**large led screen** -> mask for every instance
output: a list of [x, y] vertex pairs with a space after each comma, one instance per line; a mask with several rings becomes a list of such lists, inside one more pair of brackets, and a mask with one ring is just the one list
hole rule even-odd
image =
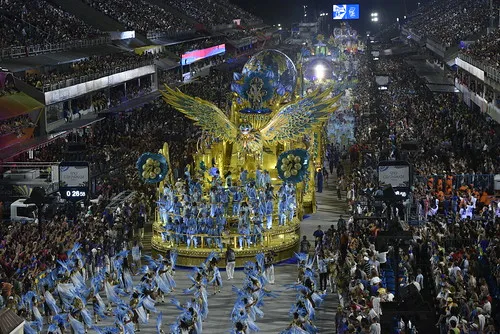
[[410, 184], [410, 166], [408, 165], [389, 166], [378, 166], [379, 185], [383, 187], [387, 186], [391, 186], [394, 188], [400, 188], [404, 187], [409, 188]]
[[336, 20], [356, 20], [360, 18], [360, 8], [359, 4], [342, 4], [338, 5], [333, 5], [333, 19]]
[[191, 51], [186, 53], [182, 55], [182, 65], [188, 65], [202, 59], [213, 56], [225, 53], [225, 44], [220, 44], [222, 45], [219, 45], [204, 49]]

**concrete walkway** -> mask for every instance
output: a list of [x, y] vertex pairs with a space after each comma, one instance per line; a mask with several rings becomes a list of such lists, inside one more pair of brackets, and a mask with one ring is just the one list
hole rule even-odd
[[[280, 296], [275, 299], [267, 299], [262, 309], [265, 314], [264, 319], [259, 319], [256, 323], [260, 328], [260, 333], [275, 334], [286, 328], [291, 319], [288, 313], [290, 308], [296, 297], [295, 292], [286, 289], [283, 285], [296, 282], [297, 273], [296, 264], [279, 264], [275, 266], [276, 284], [267, 286], [270, 290], [278, 292]], [[236, 271], [234, 280], [227, 282], [225, 273], [222, 269], [223, 285], [221, 293], [216, 295], [209, 295], [209, 314], [207, 319], [203, 324], [203, 334], [218, 334], [227, 333], [231, 327], [231, 323], [229, 319], [235, 300], [235, 295], [231, 290], [232, 285], [241, 287], [244, 276], [243, 271]], [[312, 235], [320, 224], [323, 230], [327, 230], [331, 224], [336, 225], [337, 221], [341, 214], [344, 214], [345, 202], [337, 200], [337, 195], [333, 188], [327, 185], [322, 193], [317, 193], [318, 208], [316, 213], [309, 216], [302, 222], [301, 233], [306, 236], [314, 247]], [[335, 334], [334, 322], [338, 301], [337, 295], [328, 293], [324, 303], [317, 311], [317, 319], [314, 323], [318, 327], [321, 334]], [[192, 285], [187, 276], [191, 271], [187, 269], [178, 269], [175, 276], [178, 287], [176, 292], [166, 299], [170, 300], [174, 296], [183, 303], [189, 296], [182, 294], [182, 290]], [[167, 324], [171, 324], [180, 312], [167, 302], [163, 304], [157, 304], [157, 308], [163, 313], [164, 332], [168, 333]], [[155, 333], [156, 316], [152, 314], [150, 323], [141, 326], [141, 332], [150, 333]]]

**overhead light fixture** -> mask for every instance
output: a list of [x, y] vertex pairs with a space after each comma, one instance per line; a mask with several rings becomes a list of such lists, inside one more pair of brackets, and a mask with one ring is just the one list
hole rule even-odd
[[326, 70], [325, 66], [322, 64], [317, 64], [314, 69], [315, 75], [317, 79], [321, 81], [323, 78], [324, 80]]

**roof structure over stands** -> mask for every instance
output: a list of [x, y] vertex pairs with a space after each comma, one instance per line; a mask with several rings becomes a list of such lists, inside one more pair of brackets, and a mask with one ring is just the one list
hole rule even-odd
[[67, 134], [67, 132], [61, 132], [59, 133], [37, 137], [12, 145], [7, 148], [0, 150], [0, 161], [6, 161], [12, 158], [30, 150], [35, 150], [41, 147], [50, 143], [60, 137]]
[[380, 55], [387, 56], [399, 55], [408, 54], [415, 54], [416, 52], [416, 50], [408, 46], [404, 45], [405, 46], [399, 46], [393, 47], [388, 49], [380, 50]]
[[134, 49], [134, 48], [146, 46], [147, 44], [145, 43], [141, 40], [137, 38], [127, 38], [129, 39], [115, 40], [113, 41], [113, 45], [114, 44], [125, 49]]
[[2, 107], [2, 111], [0, 114], [0, 120], [6, 119], [23, 115], [32, 111], [43, 108], [43, 104], [40, 103], [23, 92], [14, 94], [2, 96], [0, 98], [0, 104]]
[[98, 46], [83, 49], [67, 51], [58, 53], [41, 54], [36, 56], [11, 59], [5, 59], [0, 62], [0, 66], [8, 69], [12, 72], [18, 72], [40, 67], [42, 65], [47, 66], [63, 64], [72, 62], [89, 57], [99, 55], [105, 55], [114, 53], [123, 52], [123, 50], [111, 45], [102, 45]]
[[450, 85], [442, 85], [430, 84], [426, 84], [426, 85], [432, 92], [441, 93], [457, 93], [461, 92], [454, 86]]
[[9, 308], [5, 308], [0, 311], [0, 334], [8, 334], [19, 331], [20, 327], [22, 333], [22, 327], [25, 321], [20, 317], [12, 310]]
[[177, 67], [180, 66], [180, 62], [167, 58], [163, 58], [155, 61], [155, 64], [160, 67], [166, 70], [172, 69]]
[[158, 45], [169, 46], [179, 44], [205, 40], [210, 38], [215, 39], [219, 37], [224, 37], [224, 35], [222, 34], [216, 34], [209, 36], [197, 36], [193, 34], [193, 37], [191, 38], [182, 37], [182, 38], [174, 36], [164, 36], [156, 39], [152, 39], [151, 41]]
[[454, 86], [454, 82], [451, 78], [447, 77], [444, 71], [436, 65], [432, 65], [424, 59], [418, 56], [416, 56], [406, 61], [407, 65], [414, 67], [418, 76], [426, 81], [426, 85], [432, 92], [441, 93], [459, 93], [458, 89]]

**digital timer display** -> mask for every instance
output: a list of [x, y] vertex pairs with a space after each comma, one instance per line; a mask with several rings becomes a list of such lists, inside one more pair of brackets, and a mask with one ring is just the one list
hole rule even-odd
[[66, 197], [68, 198], [73, 197], [71, 198], [82, 197], [86, 197], [86, 191], [80, 191], [76, 190], [70, 191], [72, 190], [67, 190], [66, 193]]

